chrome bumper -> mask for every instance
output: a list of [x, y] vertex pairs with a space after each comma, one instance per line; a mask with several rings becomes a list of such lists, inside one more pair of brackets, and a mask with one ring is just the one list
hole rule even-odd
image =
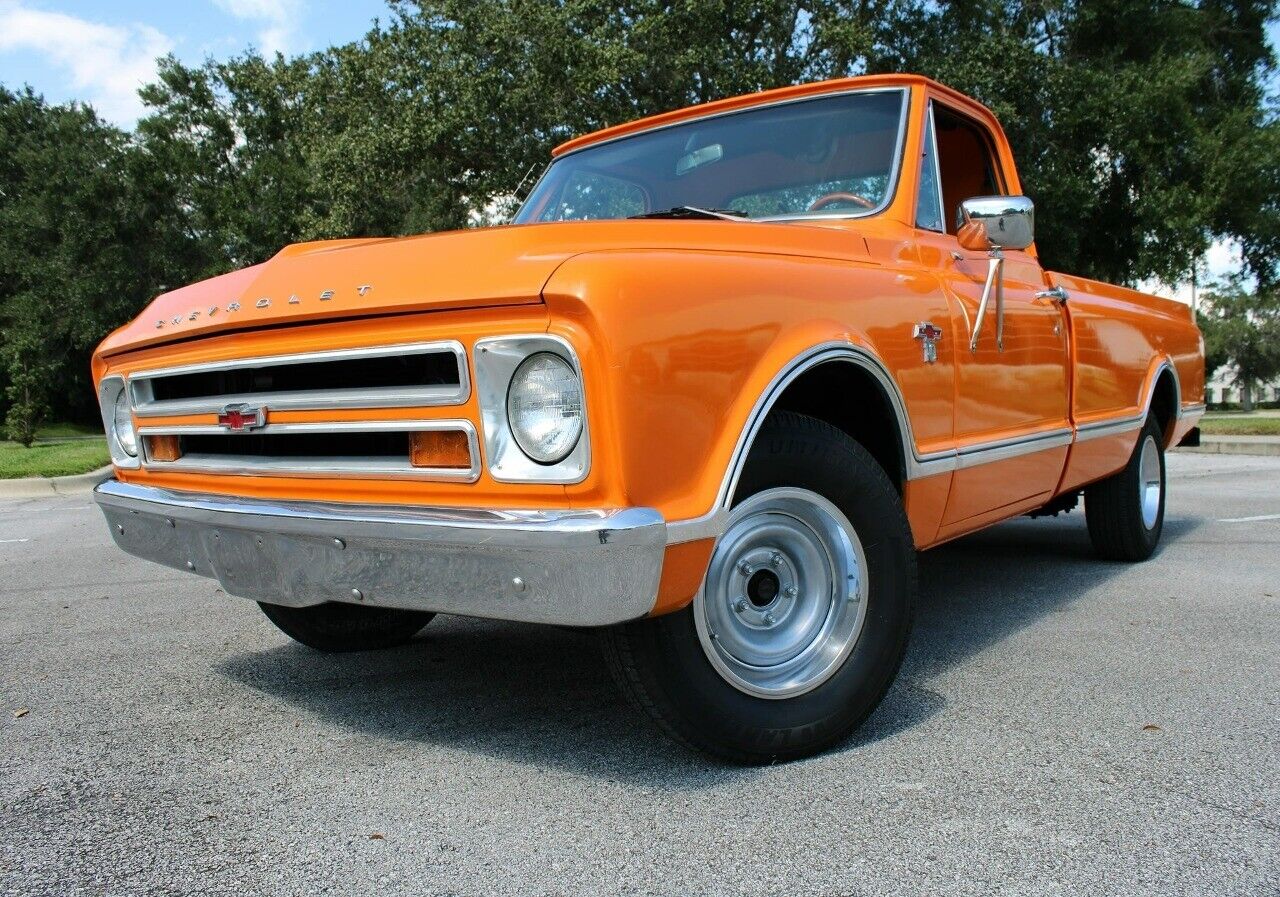
[[273, 604], [300, 606], [336, 601], [529, 622], [599, 627], [640, 617], [653, 609], [666, 545], [666, 525], [654, 509], [535, 511], [362, 506], [303, 502], [275, 502], [179, 492], [107, 480], [94, 492], [118, 546], [130, 554], [181, 570], [216, 578], [227, 593]]

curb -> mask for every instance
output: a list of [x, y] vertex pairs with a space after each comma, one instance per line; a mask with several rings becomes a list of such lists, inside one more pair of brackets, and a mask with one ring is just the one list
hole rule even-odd
[[86, 474], [50, 478], [34, 477], [0, 480], [0, 499], [20, 499], [45, 497], [59, 495], [81, 495], [91, 493], [98, 484], [109, 478], [113, 472], [113, 467], [108, 465]]
[[1201, 435], [1201, 445], [1194, 447], [1181, 447], [1177, 451], [1192, 453], [1269, 456], [1280, 456], [1280, 438], [1260, 436], [1209, 436]]

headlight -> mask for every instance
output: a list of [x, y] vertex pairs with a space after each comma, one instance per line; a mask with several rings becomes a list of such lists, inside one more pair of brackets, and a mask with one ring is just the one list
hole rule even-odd
[[581, 383], [572, 366], [558, 355], [548, 352], [539, 352], [525, 359], [517, 368], [511, 378], [507, 398], [507, 414], [511, 432], [522, 451], [531, 459], [541, 464], [555, 464], [568, 456], [580, 439], [583, 429], [583, 397]]
[[99, 402], [102, 421], [112, 462], [118, 467], [134, 469], [140, 467], [138, 436], [131, 417], [128, 390], [122, 377], [112, 375], [103, 379], [99, 386]]
[[131, 457], [136, 457], [138, 453], [137, 435], [134, 429], [127, 390], [123, 389], [118, 394], [114, 403], [112, 423], [112, 435], [124, 452]]

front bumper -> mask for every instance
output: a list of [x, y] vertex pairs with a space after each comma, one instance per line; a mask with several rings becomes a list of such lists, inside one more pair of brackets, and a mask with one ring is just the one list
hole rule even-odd
[[600, 627], [644, 616], [654, 607], [667, 540], [664, 519], [653, 509], [535, 511], [364, 506], [301, 502], [278, 502], [179, 492], [107, 480], [94, 492], [117, 544], [127, 553], [171, 567], [218, 579], [226, 593], [272, 604], [303, 606], [335, 601], [528, 622]]

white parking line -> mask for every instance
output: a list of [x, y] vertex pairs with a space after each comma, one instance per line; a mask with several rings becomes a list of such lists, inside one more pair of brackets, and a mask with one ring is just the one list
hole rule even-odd
[[28, 538], [23, 538], [21, 539], [0, 539], [0, 544], [5, 544], [26, 543], [32, 541]]
[[1216, 522], [1235, 523], [1240, 523], [1266, 521], [1273, 520], [1280, 520], [1280, 514], [1268, 514], [1255, 516], [1236, 518], [1220, 518]]

